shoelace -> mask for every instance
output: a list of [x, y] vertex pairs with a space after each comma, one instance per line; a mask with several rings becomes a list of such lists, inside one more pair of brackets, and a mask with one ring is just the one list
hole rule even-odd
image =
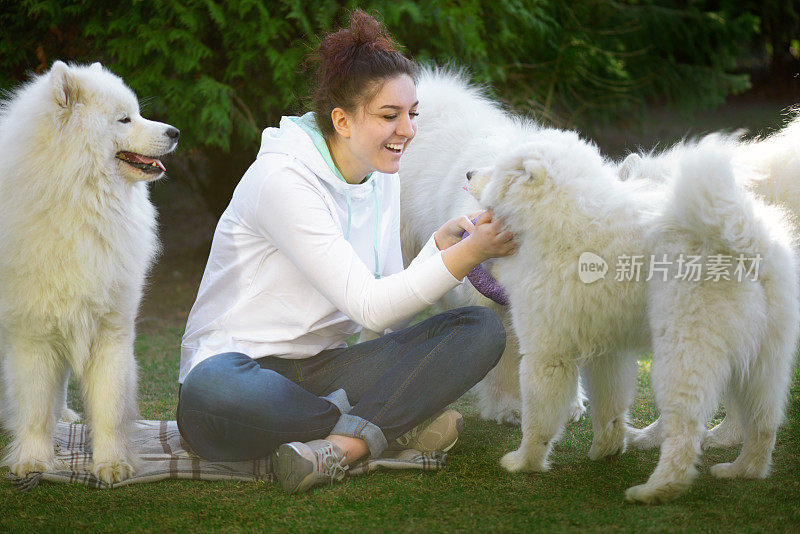
[[349, 467], [342, 464], [346, 458], [342, 457], [337, 459], [337, 456], [333, 449], [333, 446], [326, 446], [316, 451], [318, 471], [318, 475], [330, 478], [331, 486], [336, 481], [342, 480]]

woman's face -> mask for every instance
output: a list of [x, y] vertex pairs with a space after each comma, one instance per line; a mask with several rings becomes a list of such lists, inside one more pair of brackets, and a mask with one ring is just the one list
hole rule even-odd
[[346, 168], [341, 169], [346, 178], [353, 178], [359, 181], [374, 170], [389, 174], [398, 172], [400, 159], [406, 148], [416, 134], [417, 101], [415, 84], [409, 76], [403, 74], [385, 81], [376, 96], [353, 115], [346, 114], [348, 126], [344, 138], [349, 154], [348, 162], [342, 162]]

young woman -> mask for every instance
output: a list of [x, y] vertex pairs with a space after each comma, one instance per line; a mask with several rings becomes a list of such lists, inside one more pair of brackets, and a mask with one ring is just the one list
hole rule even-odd
[[[358, 10], [351, 15], [350, 27], [326, 36], [314, 55], [318, 62], [314, 111], [300, 117], [283, 117], [278, 128], [266, 128], [258, 157], [243, 177], [217, 226], [205, 273], [182, 340], [178, 424], [184, 438], [199, 455], [212, 460], [245, 460], [272, 454], [273, 468], [285, 491], [302, 492], [322, 481], [341, 479], [348, 464], [368, 454], [378, 456], [389, 446], [428, 450], [450, 448], [459, 435], [460, 414], [441, 411], [486, 375], [505, 349], [505, 332], [497, 316], [487, 308], [473, 307], [449, 311], [403, 329], [409, 320], [458, 284], [475, 265], [489, 258], [509, 255], [515, 248], [511, 235], [487, 212], [473, 225], [466, 216], [450, 221], [435, 233], [413, 263], [403, 271], [399, 237], [399, 160], [416, 133], [415, 65], [401, 55], [375, 19]], [[343, 340], [363, 327], [385, 334], [374, 340], [347, 347]], [[465, 228], [470, 237], [460, 239]]]

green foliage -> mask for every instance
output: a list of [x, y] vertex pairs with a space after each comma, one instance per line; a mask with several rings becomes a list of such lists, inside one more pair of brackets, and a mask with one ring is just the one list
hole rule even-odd
[[664, 0], [579, 0], [571, 3], [554, 0], [429, 0], [307, 1], [299, 0], [182, 0], [67, 2], [60, 0], [24, 0], [16, 3], [4, 2], [0, 20], [5, 30], [0, 46], [0, 88], [22, 80], [27, 70], [45, 71], [56, 58], [79, 62], [100, 61], [125, 79], [141, 98], [151, 98], [146, 115], [172, 123], [182, 130], [181, 153], [170, 172], [190, 182], [214, 212], [221, 213], [236, 182], [255, 154], [261, 128], [276, 124], [282, 114], [302, 112], [308, 77], [299, 66], [322, 34], [345, 21], [347, 10], [357, 6], [379, 14], [399, 42], [418, 60], [467, 66], [478, 81], [492, 83], [502, 97], [520, 111], [531, 111], [541, 120], [572, 127], [587, 127], [608, 119], [631, 116], [652, 101], [707, 107], [721, 102], [727, 94], [746, 88], [747, 76], [732, 74], [742, 43], [748, 43], [758, 27], [753, 15], [735, 13], [735, 2]]

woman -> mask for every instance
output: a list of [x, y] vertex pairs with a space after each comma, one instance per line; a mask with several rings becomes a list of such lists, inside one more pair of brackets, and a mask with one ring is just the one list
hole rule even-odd
[[[513, 252], [512, 235], [486, 213], [474, 225], [465, 217], [450, 221], [437, 231], [411, 265], [403, 271], [399, 239], [399, 160], [416, 133], [415, 69], [372, 17], [358, 10], [351, 15], [350, 27], [326, 36], [315, 53], [318, 64], [314, 111], [301, 117], [283, 117], [279, 128], [266, 128], [258, 157], [243, 177], [217, 227], [205, 273], [182, 340], [178, 421], [183, 436], [197, 454], [213, 460], [244, 460], [272, 454], [273, 468], [285, 491], [301, 492], [323, 481], [341, 479], [348, 464], [368, 454], [378, 456], [389, 446], [426, 449], [449, 448], [458, 436], [460, 414], [441, 411], [486, 375], [505, 349], [505, 332], [497, 316], [487, 308], [473, 307], [446, 312], [405, 329], [404, 324], [455, 286], [479, 262]], [[347, 347], [343, 340], [363, 327], [386, 334], [375, 340]], [[471, 236], [460, 240], [465, 228]]]

